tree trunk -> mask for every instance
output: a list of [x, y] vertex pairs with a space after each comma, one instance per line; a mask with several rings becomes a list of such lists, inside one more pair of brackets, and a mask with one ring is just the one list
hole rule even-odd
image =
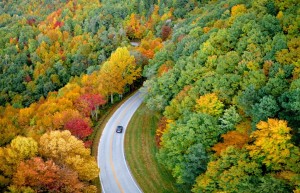
[[98, 120], [98, 118], [99, 106], [97, 106], [95, 110], [96, 112], [95, 117], [96, 115], [96, 120]]
[[113, 104], [113, 93], [111, 93], [111, 104]]

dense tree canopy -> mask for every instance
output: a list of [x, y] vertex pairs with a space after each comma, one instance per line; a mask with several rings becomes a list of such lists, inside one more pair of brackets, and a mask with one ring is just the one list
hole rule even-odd
[[[149, 108], [160, 111], [166, 120], [165, 126], [159, 124], [157, 131], [160, 150], [157, 156], [161, 164], [165, 165], [181, 185], [187, 186], [194, 192], [266, 192], [286, 192], [299, 191], [299, 166], [300, 155], [299, 150], [299, 100], [299, 54], [294, 54], [299, 52], [299, 21], [299, 12], [300, 8], [296, 1], [260, 1], [256, 0], [246, 1], [228, 0], [224, 1], [201, 1], [201, 5], [196, 1], [174, 1], [174, 14], [178, 19], [173, 27], [170, 39], [166, 41], [163, 49], [159, 51], [144, 69], [143, 74], [147, 79], [143, 88], [146, 94], [146, 103]], [[192, 151], [197, 163], [188, 159]], [[206, 123], [210, 120], [215, 120], [214, 124], [209, 127]], [[186, 7], [185, 11], [176, 9], [177, 6]], [[200, 117], [206, 115], [206, 121], [202, 122]], [[190, 174], [187, 178], [185, 174], [187, 170]]]
[[90, 154], [91, 134], [96, 130], [95, 123], [109, 104], [121, 99], [123, 94], [131, 90], [135, 82], [140, 82], [142, 75], [146, 80], [141, 90], [146, 93], [145, 102], [148, 107], [161, 113], [163, 117], [157, 127], [156, 139], [159, 150], [157, 154], [158, 161], [170, 171], [178, 184], [193, 192], [287, 192], [299, 192], [300, 136], [300, 38], [300, 4], [295, 0], [248, 0], [158, 0], [103, 0], [35, 1], [25, 0], [20, 2], [5, 0], [0, 3], [0, 172], [0, 191], [21, 192], [96, 192], [96, 188], [89, 183], [100, 174], [96, 162]]
[[[42, 1], [35, 2], [27, 0], [20, 3], [10, 0], [0, 2], [0, 73], [0, 149], [0, 191], [21, 192], [97, 192], [96, 187], [91, 184], [92, 180], [98, 177], [99, 171], [96, 161], [91, 155], [90, 148], [98, 120], [110, 106], [107, 102], [111, 96], [111, 102], [121, 100], [123, 94], [128, 92], [135, 88], [134, 83], [140, 81], [142, 68], [163, 46], [160, 36], [162, 24], [173, 15], [170, 9], [161, 9], [157, 4], [153, 10], [155, 2], [148, 2], [144, 5], [138, 5], [139, 1], [125, 3], [111, 0], [100, 2], [96, 0], [90, 1], [81, 0], [61, 1]], [[133, 38], [128, 35], [133, 26], [143, 26], [134, 30], [134, 38], [140, 38], [142, 43], [136, 48], [130, 47], [129, 40]], [[168, 38], [171, 32], [167, 30], [164, 34], [164, 39]], [[141, 7], [137, 11], [136, 6]], [[154, 34], [159, 34], [157, 38]]]

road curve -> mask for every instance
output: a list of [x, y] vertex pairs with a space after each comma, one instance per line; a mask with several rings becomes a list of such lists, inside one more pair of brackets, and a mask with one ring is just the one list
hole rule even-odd
[[[98, 147], [98, 154], [97, 158], [100, 169], [100, 180], [102, 188], [102, 193], [143, 193], [140, 189], [133, 178], [130, 172], [125, 159], [124, 148], [124, 142], [125, 132], [128, 124], [132, 116], [136, 110], [142, 102], [143, 98], [141, 92], [137, 92], [132, 96], [118, 108], [116, 112], [112, 116], [107, 123], [102, 133]], [[119, 125], [124, 126], [123, 133], [116, 133], [116, 127]]]

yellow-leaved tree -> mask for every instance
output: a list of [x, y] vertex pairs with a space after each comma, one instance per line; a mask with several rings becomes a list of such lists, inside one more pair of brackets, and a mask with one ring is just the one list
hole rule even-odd
[[206, 94], [202, 96], [195, 102], [197, 103], [195, 107], [197, 112], [205, 113], [213, 116], [217, 116], [221, 114], [222, 114], [224, 105], [218, 98], [218, 96], [214, 93], [208, 93], [210, 94]]
[[291, 136], [291, 128], [287, 126], [287, 121], [274, 119], [268, 119], [268, 122], [262, 121], [257, 124], [257, 129], [250, 137], [255, 140], [253, 144], [246, 146], [249, 151], [250, 156], [258, 162], [260, 162], [265, 165], [268, 170], [276, 171], [277, 175], [292, 182], [295, 185], [299, 187], [300, 181], [300, 170], [299, 166], [300, 162], [300, 150], [297, 146], [292, 143]]
[[56, 163], [65, 164], [72, 169], [77, 172], [80, 180], [89, 181], [97, 177], [99, 173], [99, 170], [95, 159], [90, 154], [90, 149], [85, 148], [83, 142], [72, 135], [71, 135], [70, 131], [64, 130], [66, 131], [53, 131], [45, 134], [40, 138], [39, 147], [39, 151], [41, 155], [48, 158], [53, 159]]
[[38, 146], [37, 142], [33, 139], [29, 137], [18, 136], [12, 140], [10, 144], [5, 147], [0, 147], [0, 187], [4, 185], [8, 185], [10, 183], [12, 175], [15, 173], [16, 169], [20, 162], [24, 160], [29, 159], [37, 155], [38, 151]]
[[134, 56], [131, 56], [127, 48], [126, 47], [122, 47], [117, 49], [113, 54], [112, 52], [110, 59], [106, 62], [103, 65], [100, 71], [100, 76], [103, 78], [100, 80], [102, 85], [108, 92], [111, 96], [111, 103], [113, 103], [113, 93], [117, 93], [121, 95], [124, 91], [125, 86], [128, 85], [132, 84], [134, 80], [141, 76], [141, 68], [136, 65]]
[[287, 125], [287, 121], [283, 120], [272, 119], [268, 119], [268, 122], [260, 121], [256, 126], [257, 130], [252, 133], [251, 138], [254, 139], [254, 143], [245, 147], [249, 150], [250, 157], [260, 163], [266, 166], [267, 171], [271, 171], [275, 172], [278, 177], [285, 179], [293, 183], [297, 189], [295, 192], [299, 192], [300, 178], [300, 170], [299, 166], [300, 160], [300, 150], [297, 146], [292, 143], [291, 137], [292, 137], [291, 133], [292, 129]]
[[298, 158], [299, 162], [300, 156], [300, 152], [298, 147], [294, 145], [291, 141], [291, 128], [287, 126], [287, 121], [274, 119], [268, 119], [268, 122], [262, 121], [257, 124], [257, 129], [250, 137], [255, 140], [253, 144], [246, 147], [250, 152], [251, 157], [255, 159], [260, 160], [270, 169], [275, 170], [280, 170], [284, 168], [291, 169], [296, 166], [290, 164], [296, 164]]

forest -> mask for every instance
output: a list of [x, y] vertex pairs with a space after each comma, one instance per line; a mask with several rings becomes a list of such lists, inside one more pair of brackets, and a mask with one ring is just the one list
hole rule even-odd
[[[3, 0], [0, 4], [0, 192], [96, 192], [98, 188], [91, 182], [99, 176], [99, 169], [90, 149], [98, 120], [112, 104], [122, 100], [122, 96], [143, 84], [140, 90], [146, 94], [145, 102], [148, 108], [163, 115], [156, 129], [156, 140], [159, 150], [157, 157], [160, 163], [171, 172], [177, 184], [190, 192], [289, 192], [300, 193], [300, 7], [298, 0], [134, 0], [89, 0], [53, 0], [23, 1]], [[131, 46], [130, 41], [139, 42], [139, 46]]]

